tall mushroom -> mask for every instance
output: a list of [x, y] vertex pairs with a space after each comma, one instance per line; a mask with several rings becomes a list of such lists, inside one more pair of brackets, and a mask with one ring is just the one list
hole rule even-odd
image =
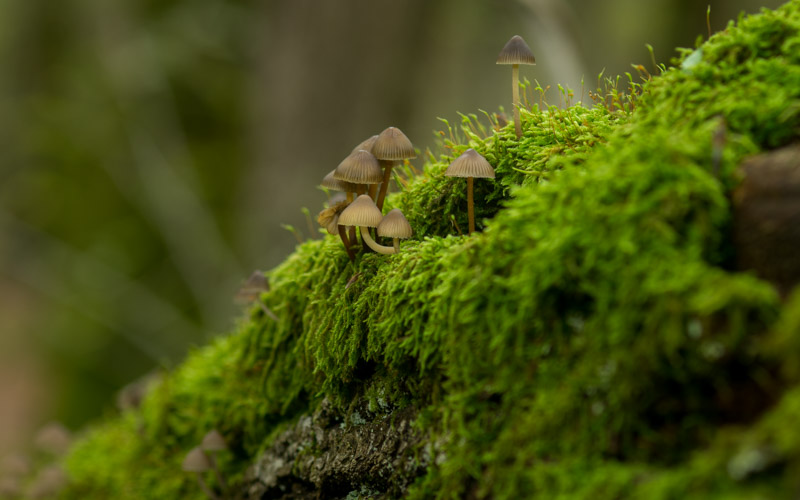
[[381, 237], [393, 238], [393, 243], [394, 253], [399, 253], [399, 239], [406, 239], [412, 237], [412, 229], [406, 218], [398, 208], [390, 210], [377, 227], [377, 235]]
[[383, 179], [376, 203], [379, 210], [382, 210], [389, 183], [391, 179], [391, 173], [392, 169], [400, 160], [416, 158], [416, 154], [411, 142], [401, 130], [394, 127], [389, 127], [379, 134], [372, 147], [372, 152], [379, 161], [381, 166], [384, 170], [383, 175]]
[[495, 178], [495, 174], [494, 170], [487, 160], [473, 149], [470, 148], [452, 162], [446, 170], [445, 175], [452, 177], [467, 177], [467, 183], [468, 212], [469, 224], [469, 234], [473, 233], [475, 229], [474, 214], [473, 188], [474, 178]]
[[535, 57], [526, 43], [520, 36], [515, 35], [505, 45], [498, 56], [495, 64], [508, 65], [512, 65], [512, 85], [513, 107], [516, 134], [519, 139], [522, 135], [519, 111], [520, 104], [519, 87], [519, 64], [532, 65], [536, 64]]
[[374, 144], [378, 137], [378, 135], [374, 135], [358, 144], [354, 149], [353, 147], [352, 153], [353, 153], [359, 150], [364, 150], [372, 152], [372, 148]]
[[208, 486], [201, 475], [212, 468], [211, 463], [208, 457], [199, 446], [189, 451], [182, 464], [182, 470], [186, 472], [194, 472], [196, 476], [199, 485], [204, 493], [212, 500], [219, 500], [219, 498]]
[[369, 228], [376, 228], [381, 222], [383, 218], [381, 212], [372, 200], [368, 195], [361, 195], [341, 213], [339, 219], [339, 224], [346, 226], [359, 227], [363, 241], [373, 250], [378, 253], [385, 254], [391, 254], [395, 253], [394, 247], [383, 246], [374, 241], [369, 232]]

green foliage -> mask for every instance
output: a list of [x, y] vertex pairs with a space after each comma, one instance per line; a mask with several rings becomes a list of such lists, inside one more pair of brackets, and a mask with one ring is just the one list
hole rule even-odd
[[[710, 498], [792, 497], [800, 464], [798, 356], [798, 294], [782, 306], [772, 287], [750, 275], [727, 271], [730, 188], [736, 185], [735, 166], [746, 155], [785, 144], [797, 135], [800, 105], [800, 2], [794, 0], [778, 11], [747, 18], [710, 39], [689, 71], [677, 67], [644, 84], [632, 108], [522, 109], [523, 139], [516, 141], [511, 124], [488, 133], [473, 115], [464, 117], [459, 138], [451, 129], [440, 152], [387, 203], [403, 209], [417, 234], [396, 256], [363, 255], [352, 265], [334, 237], [306, 243], [269, 275], [274, 288], [260, 298], [280, 318], [276, 323], [254, 309], [237, 333], [195, 353], [144, 402], [140, 436], [130, 414], [101, 424], [73, 453], [69, 461], [73, 485], [66, 497], [181, 497], [195, 491], [177, 468], [182, 455], [211, 427], [219, 427], [235, 446], [227, 472], [242, 472], [280, 427], [327, 396], [344, 416], [355, 397], [383, 398], [386, 405], [416, 405], [425, 417], [418, 423], [443, 456], [410, 490], [411, 497], [578, 498]], [[457, 235], [466, 226], [463, 181], [442, 176], [448, 162], [469, 146], [479, 151], [497, 168], [497, 182], [476, 181], [477, 213], [485, 231], [469, 237]], [[713, 173], [711, 137], [723, 115], [729, 129], [720, 172]]]

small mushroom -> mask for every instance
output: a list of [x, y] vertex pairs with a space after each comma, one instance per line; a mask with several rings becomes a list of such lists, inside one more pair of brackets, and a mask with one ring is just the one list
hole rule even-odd
[[250, 276], [238, 291], [235, 296], [236, 302], [243, 304], [249, 304], [255, 301], [265, 314], [276, 322], [280, 320], [259, 298], [261, 293], [269, 291], [269, 283], [263, 272], [256, 270]]
[[363, 241], [373, 250], [378, 253], [385, 254], [391, 254], [395, 253], [394, 247], [383, 246], [374, 241], [369, 232], [369, 228], [376, 228], [381, 222], [383, 218], [381, 212], [372, 200], [368, 195], [360, 195], [352, 204], [342, 212], [339, 218], [339, 224], [345, 226], [359, 227]]
[[348, 203], [353, 201], [353, 195], [356, 191], [356, 187], [354, 184], [341, 180], [335, 178], [334, 175], [337, 170], [334, 169], [324, 177], [321, 186], [332, 191], [338, 191], [346, 193], [346, 198]]
[[445, 175], [452, 177], [467, 177], [467, 183], [468, 212], [469, 226], [469, 234], [473, 233], [475, 229], [474, 212], [473, 187], [474, 178], [495, 178], [495, 174], [494, 170], [487, 160], [473, 149], [470, 148], [452, 162], [446, 170]]
[[219, 500], [219, 498], [207, 485], [203, 478], [202, 473], [212, 469], [212, 464], [208, 457], [199, 446], [190, 450], [187, 454], [182, 464], [182, 470], [186, 472], [194, 472], [196, 476], [199, 485], [203, 492], [212, 500]]
[[219, 469], [216, 459], [216, 453], [227, 450], [228, 448], [226, 441], [220, 433], [215, 429], [208, 432], [203, 438], [201, 444], [201, 448], [207, 455], [212, 468], [223, 491], [227, 490], [227, 485]]
[[519, 88], [519, 64], [536, 65], [535, 57], [521, 36], [515, 35], [505, 45], [498, 56], [495, 64], [508, 65], [512, 65], [512, 85], [513, 107], [516, 134], [519, 139], [522, 135], [519, 112], [520, 103]]
[[401, 130], [394, 127], [387, 127], [377, 138], [372, 147], [372, 153], [378, 159], [383, 170], [383, 177], [381, 187], [376, 202], [378, 209], [382, 210], [389, 183], [391, 179], [391, 173], [392, 169], [400, 160], [416, 158], [416, 154], [411, 142]]
[[374, 144], [378, 137], [378, 135], [374, 135], [369, 138], [363, 141], [352, 150], [353, 153], [359, 150], [364, 150], [372, 152], [372, 148]]
[[334, 179], [347, 182], [355, 185], [356, 193], [360, 195], [366, 192], [366, 186], [380, 183], [383, 177], [378, 161], [371, 152], [364, 150], [358, 150], [343, 160], [335, 170], [333, 174]]
[[412, 228], [403, 214], [399, 209], [396, 208], [389, 211], [377, 227], [377, 232], [378, 236], [383, 237], [392, 238], [395, 253], [399, 253], [399, 239], [406, 239], [412, 237]]
[[58, 422], [51, 422], [40, 429], [35, 436], [34, 441], [37, 448], [50, 454], [56, 456], [64, 455], [70, 447], [72, 440], [72, 435], [68, 429]]
[[339, 227], [337, 221], [342, 210], [348, 206], [350, 202], [343, 201], [324, 209], [318, 214], [317, 221], [320, 225], [326, 229], [329, 234], [334, 235], [338, 234], [342, 242], [351, 261], [355, 260], [354, 254], [350, 246], [355, 242], [355, 233], [349, 239], [344, 227]]

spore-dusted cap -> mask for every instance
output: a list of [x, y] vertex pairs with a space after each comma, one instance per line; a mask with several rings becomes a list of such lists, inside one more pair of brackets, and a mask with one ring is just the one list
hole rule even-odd
[[359, 150], [350, 155], [341, 162], [334, 172], [333, 177], [338, 180], [344, 181], [356, 184], [377, 184], [382, 182], [383, 178], [383, 173], [376, 157], [368, 151], [363, 150]]
[[407, 137], [400, 129], [393, 127], [389, 127], [379, 134], [372, 147], [372, 152], [378, 160], [391, 160], [393, 161], [416, 158], [416, 153], [411, 142]]
[[354, 226], [377, 227], [383, 218], [382, 214], [373, 201], [368, 195], [360, 195], [357, 199], [346, 208], [339, 216], [338, 224], [345, 226]]
[[399, 209], [395, 208], [388, 212], [376, 229], [378, 236], [393, 238], [397, 238], [406, 239], [412, 237], [412, 229], [409, 223], [403, 214]]
[[494, 170], [487, 160], [473, 149], [470, 148], [452, 162], [447, 169], [445, 173], [446, 176], [455, 177], [490, 178], [495, 178], [495, 174]]
[[510, 65], [514, 64], [535, 65], [536, 63], [534, 55], [522, 37], [515, 35], [505, 45], [498, 56], [496, 64], [501, 64]]
[[378, 135], [374, 135], [363, 141], [352, 150], [353, 153], [359, 150], [363, 150], [367, 151], [372, 152], [372, 148], [374, 144], [378, 137]]
[[208, 457], [199, 446], [197, 446], [188, 452], [182, 464], [182, 470], [188, 472], [203, 472], [211, 469], [212, 465]]
[[203, 438], [201, 444], [201, 448], [206, 451], [220, 451], [225, 450], [228, 448], [225, 440], [221, 434], [215, 429], [213, 429], [206, 434]]
[[324, 177], [321, 186], [327, 189], [335, 191], [350, 192], [356, 192], [355, 184], [349, 182], [337, 179], [334, 176], [336, 170], [334, 169]]

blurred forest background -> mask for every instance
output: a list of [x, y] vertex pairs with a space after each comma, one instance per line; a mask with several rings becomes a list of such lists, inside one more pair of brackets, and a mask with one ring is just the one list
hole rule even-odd
[[[316, 214], [326, 197], [316, 186], [360, 141], [390, 125], [401, 127], [420, 150], [433, 145], [438, 116], [457, 121], [457, 113], [510, 108], [509, 68], [495, 65], [496, 54], [513, 33], [523, 35], [537, 56], [538, 66], [522, 68], [520, 75], [547, 85], [565, 84], [579, 92], [581, 77], [592, 90], [598, 73], [621, 74], [635, 62], [651, 66], [645, 43], [653, 44], [658, 62], [669, 62], [675, 46], [692, 46], [699, 35], [705, 36], [707, 0], [222, 0], [11, 0], [0, 2], [0, 454], [25, 447], [38, 425], [57, 419], [73, 429], [112, 409], [118, 388], [157, 367], [174, 365], [189, 347], [232, 328], [238, 313], [231, 297], [251, 270], [274, 267], [292, 250], [297, 238], [280, 225], [288, 224], [310, 238], [302, 206]], [[780, 5], [780, 0], [712, 0], [712, 30], [720, 30], [741, 12]]]

